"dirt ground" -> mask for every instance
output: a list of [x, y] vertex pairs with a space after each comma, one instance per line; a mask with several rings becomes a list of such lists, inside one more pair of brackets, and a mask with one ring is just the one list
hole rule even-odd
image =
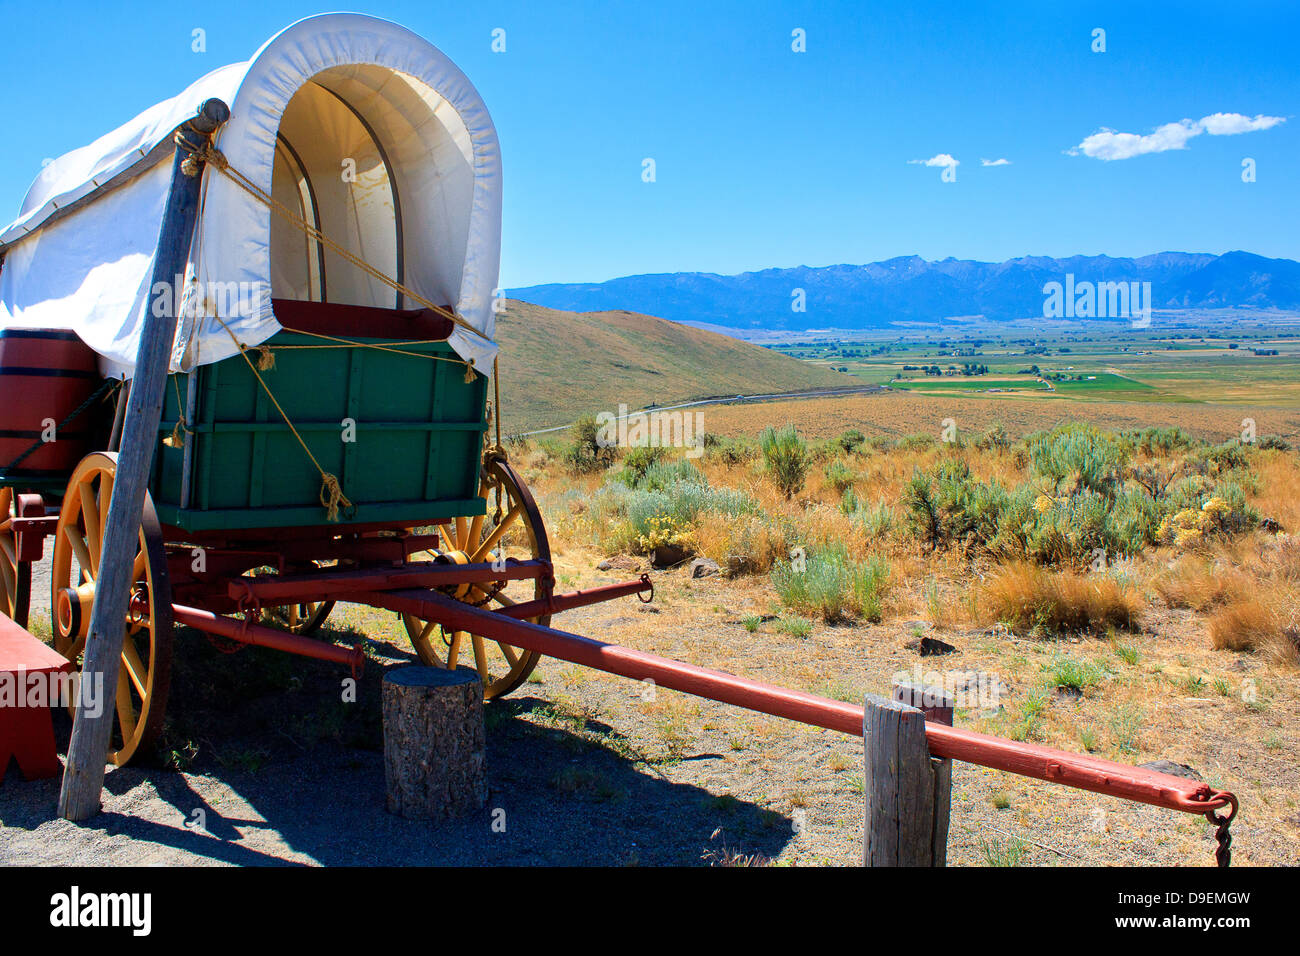
[[[688, 865], [770, 861], [780, 865], [851, 865], [861, 860], [862, 808], [861, 741], [547, 660], [511, 698], [488, 706], [488, 805], [480, 814], [438, 826], [401, 820], [385, 812], [379, 689], [383, 670], [412, 660], [402, 626], [389, 614], [339, 607], [325, 636], [349, 642], [364, 634], [371, 655], [357, 704], [340, 703], [340, 669], [256, 649], [223, 655], [190, 630], [177, 634], [177, 656], [162, 763], [109, 772], [102, 813], [84, 826], [54, 819], [59, 780], [25, 782], [13, 769], [0, 789], [0, 864], [287, 865], [446, 864], [471, 865]], [[1296, 678], [1275, 673], [1253, 655], [1211, 651], [1191, 612], [1160, 610], [1131, 641], [1136, 662], [1121, 661], [1105, 639], [1047, 641], [889, 616], [883, 625], [816, 626], [805, 638], [783, 633], [769, 620], [750, 634], [741, 619], [774, 612], [771, 594], [752, 581], [691, 577], [683, 568], [657, 573], [657, 598], [645, 608], [632, 598], [561, 615], [555, 627], [846, 700], [887, 690], [897, 672], [992, 675], [1001, 692], [997, 706], [959, 709], [957, 724], [1000, 734], [1022, 718], [1027, 699], [1041, 700], [1042, 671], [1063, 656], [1098, 663], [1106, 679], [1079, 698], [1051, 694], [1035, 725], [1036, 740], [1078, 752], [1085, 735], [1099, 755], [1133, 763], [1165, 758], [1192, 767], [1208, 782], [1237, 792], [1243, 808], [1233, 829], [1235, 865], [1293, 865], [1300, 856], [1300, 746], [1290, 704], [1300, 692]], [[949, 862], [958, 865], [1212, 865], [1212, 829], [1201, 819], [960, 764], [954, 766]], [[576, 549], [557, 555], [557, 570], [566, 589], [634, 577], [634, 571], [597, 571], [598, 554]], [[954, 653], [923, 658], [909, 646], [923, 632], [957, 647]], [[1170, 685], [1200, 687], [1188, 675], [1228, 690], [1170, 691]], [[1248, 683], [1259, 695], [1249, 703], [1238, 690]], [[59, 714], [57, 730], [65, 741], [69, 722]]]

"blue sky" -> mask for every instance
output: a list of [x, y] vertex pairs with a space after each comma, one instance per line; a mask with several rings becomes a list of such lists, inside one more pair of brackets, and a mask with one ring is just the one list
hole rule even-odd
[[[489, 104], [501, 137], [506, 185], [501, 285], [602, 280], [626, 274], [682, 270], [730, 273], [779, 266], [866, 262], [901, 255], [998, 260], [1020, 255], [1139, 255], [1166, 250], [1217, 252], [1238, 249], [1300, 259], [1300, 10], [1295, 3], [670, 3], [422, 3], [353, 3], [350, 8], [393, 19], [430, 39], [463, 68]], [[7, 93], [0, 101], [0, 218], [11, 219], [42, 160], [84, 144], [219, 65], [245, 59], [278, 28], [329, 6], [280, 0], [210, 4], [18, 3], [0, 0]], [[913, 163], [947, 155], [958, 160], [955, 182], [942, 181], [943, 167]], [[207, 53], [190, 51], [194, 27], [206, 29]], [[506, 53], [490, 50], [494, 28], [506, 30]], [[1134, 140], [1106, 136], [1081, 143], [1104, 129], [1151, 138]], [[1242, 182], [1242, 160], [1255, 159], [1256, 182]], [[791, 51], [794, 29], [806, 31], [806, 53]], [[1092, 52], [1094, 28], [1105, 29], [1106, 52]], [[654, 158], [656, 182], [641, 180], [645, 158]]]

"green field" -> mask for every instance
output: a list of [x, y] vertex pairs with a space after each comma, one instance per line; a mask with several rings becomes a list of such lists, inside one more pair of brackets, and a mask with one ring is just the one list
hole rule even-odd
[[[1110, 400], [1165, 403], [1265, 404], [1277, 407], [1300, 407], [1300, 316], [1284, 313], [1243, 313], [1158, 313], [1150, 329], [1134, 329], [1123, 323], [1096, 323], [1085, 328], [1028, 321], [1003, 325], [964, 322], [948, 333], [923, 328], [897, 332], [820, 333], [814, 338], [790, 333], [785, 341], [768, 342], [771, 349], [838, 373], [843, 378], [921, 392], [1029, 396], [1086, 401]], [[962, 374], [974, 367], [983, 374]]]
[[959, 377], [895, 380], [888, 383], [893, 387], [922, 391], [944, 391], [954, 389], [978, 391], [987, 391], [991, 389], [1046, 392], [1050, 389], [1044, 382], [1029, 377], [1012, 379], [994, 379], [987, 376], [973, 376], [969, 377]]

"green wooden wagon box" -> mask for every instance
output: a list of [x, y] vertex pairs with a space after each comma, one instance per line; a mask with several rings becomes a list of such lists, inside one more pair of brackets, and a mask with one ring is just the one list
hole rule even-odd
[[[320, 526], [327, 520], [321, 500], [322, 477], [294, 433], [294, 428], [324, 471], [335, 475], [351, 506], [340, 509], [339, 524], [427, 524], [440, 519], [484, 514], [485, 501], [477, 495], [484, 434], [487, 428], [486, 377], [477, 374], [466, 383], [465, 366], [445, 342], [394, 343], [384, 339], [356, 339], [357, 345], [323, 346], [320, 338], [283, 330], [266, 342], [275, 357], [274, 367], [260, 373], [265, 389], [242, 355], [170, 377], [151, 481], [151, 493], [161, 522], [191, 532]], [[165, 442], [177, 424], [181, 403], [185, 403], [181, 447]], [[283, 408], [282, 416], [267, 390]]]

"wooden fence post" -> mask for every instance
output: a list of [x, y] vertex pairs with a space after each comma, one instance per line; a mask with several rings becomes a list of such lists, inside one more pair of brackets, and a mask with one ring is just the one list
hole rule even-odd
[[[864, 862], [865, 866], [945, 866], [950, 790], [950, 766], [938, 768], [930, 756], [926, 741], [925, 727], [926, 713], [907, 702], [867, 694], [864, 706]], [[899, 684], [894, 693], [914, 701], [924, 692]]]
[[[174, 288], [177, 276], [185, 274], [198, 209], [203, 168], [195, 162], [185, 165], [190, 153], [178, 146], [174, 156], [170, 191], [162, 219], [149, 293], [161, 282], [170, 290], [159, 310], [151, 300], [146, 307], [123, 427], [115, 477], [102, 543], [101, 558], [81, 677], [102, 691], [117, 686], [134, 557], [147, 484], [158, 433], [165, 387], [177, 322], [176, 312], [183, 289]], [[114, 712], [111, 706], [99, 708], [98, 715], [88, 708], [84, 698], [78, 702], [59, 799], [58, 815], [77, 822], [88, 819], [98, 813]], [[200, 148], [230, 115], [226, 103], [210, 98], [178, 132], [193, 147]]]

